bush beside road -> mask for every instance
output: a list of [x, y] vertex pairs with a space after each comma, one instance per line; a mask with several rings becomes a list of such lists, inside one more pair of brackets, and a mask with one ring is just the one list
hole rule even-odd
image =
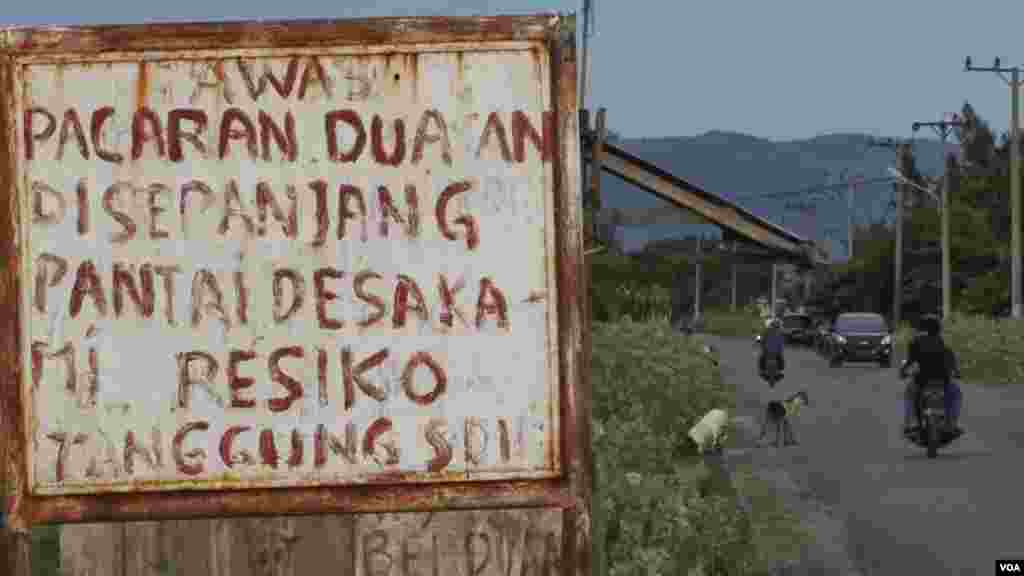
[[[960, 362], [963, 380], [978, 384], [993, 385], [1024, 384], [1024, 321], [1011, 319], [998, 319], [956, 313], [943, 325], [943, 337], [956, 354]], [[902, 326], [897, 333], [897, 353], [901, 359], [906, 357], [907, 345], [914, 332], [909, 326]]]
[[703, 317], [704, 325], [702, 330], [708, 334], [725, 337], [753, 338], [754, 334], [759, 334], [764, 328], [764, 319], [757, 313], [747, 310], [734, 312], [710, 309], [704, 312]]
[[[723, 380], [715, 359], [704, 352], [704, 338], [682, 336], [663, 322], [639, 323], [627, 322], [594, 324], [592, 381], [593, 391], [593, 435], [595, 464], [594, 535], [595, 575], [723, 573], [732, 575], [763, 574], [797, 549], [776, 546], [782, 541], [792, 541], [800, 531], [799, 521], [784, 512], [773, 497], [772, 488], [748, 473], [740, 473], [732, 482], [707, 467], [687, 438], [690, 427], [711, 408], [723, 408], [733, 413], [736, 391]], [[740, 499], [746, 500], [748, 507], [740, 507]]]

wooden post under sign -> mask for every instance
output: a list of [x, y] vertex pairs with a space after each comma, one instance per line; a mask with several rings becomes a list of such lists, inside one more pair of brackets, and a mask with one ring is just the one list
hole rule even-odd
[[606, 109], [602, 108], [597, 111], [595, 120], [594, 137], [589, 170], [589, 195], [591, 219], [588, 231], [595, 243], [606, 243], [608, 239], [599, 238], [598, 216], [601, 212], [602, 206], [600, 192], [600, 184], [604, 151], [604, 146], [606, 139], [606, 126], [605, 121]]

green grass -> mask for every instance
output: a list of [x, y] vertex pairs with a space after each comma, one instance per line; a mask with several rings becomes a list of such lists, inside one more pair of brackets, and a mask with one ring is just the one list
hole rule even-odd
[[1024, 321], [1007, 319], [998, 320], [977, 316], [955, 315], [951, 322], [947, 322], [944, 330], [946, 340], [959, 357], [964, 380], [974, 383], [995, 385], [1024, 384]]
[[[31, 545], [31, 571], [33, 576], [64, 576], [60, 569], [60, 526], [39, 526], [32, 529], [30, 537]], [[6, 494], [6, 482], [0, 478], [0, 492]]]
[[[717, 367], [703, 351], [701, 337], [684, 337], [663, 322], [595, 324], [593, 338], [593, 434], [596, 480], [594, 499], [594, 550], [596, 575], [673, 574], [707, 573], [739, 576], [764, 573], [764, 562], [777, 558], [792, 558], [792, 547], [781, 546], [782, 541], [797, 542], [798, 523], [780, 511], [768, 487], [750, 478], [734, 486], [707, 469], [686, 435], [692, 425], [711, 408], [733, 409], [736, 391], [723, 381]], [[753, 504], [751, 517], [739, 508], [736, 491], [749, 495]]]
[[63, 576], [60, 567], [60, 526], [41, 526], [33, 529], [31, 534], [32, 550], [32, 576]]
[[708, 310], [703, 314], [704, 324], [704, 331], [709, 334], [726, 337], [737, 337], [750, 338], [764, 330], [764, 321], [757, 313], [747, 310], [741, 310], [734, 312], [719, 310]]
[[[977, 384], [994, 385], [1024, 384], [1024, 321], [1009, 319], [994, 319], [986, 317], [956, 314], [944, 323], [943, 337], [958, 356], [964, 381]], [[909, 327], [903, 325], [897, 333], [897, 353], [901, 358], [906, 356], [907, 345], [913, 333]]]

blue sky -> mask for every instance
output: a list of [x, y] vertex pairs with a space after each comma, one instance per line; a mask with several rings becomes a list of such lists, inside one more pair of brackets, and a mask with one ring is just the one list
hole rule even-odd
[[[993, 73], [962, 72], [963, 57], [971, 53], [977, 64], [988, 64], [997, 55], [1007, 64], [1024, 64], [1024, 2], [1017, 0], [864, 0], [841, 2], [833, 0], [786, 0], [779, 2], [715, 0], [700, 2], [595, 0], [596, 27], [592, 45], [593, 103], [608, 108], [609, 126], [628, 137], [693, 135], [715, 129], [743, 132], [779, 141], [831, 132], [864, 132], [878, 135], [909, 136], [911, 122], [941, 119], [942, 113], [957, 110], [966, 98], [1000, 132], [1009, 125], [1009, 88]], [[5, 2], [0, 23], [19, 25], [121, 23], [187, 20], [369, 17], [392, 15], [462, 15], [580, 10], [582, 0], [503, 0], [499, 1], [441, 0], [287, 0], [175, 0], [171, 2], [74, 2], [67, 0], [33, 0], [29, 2]]]

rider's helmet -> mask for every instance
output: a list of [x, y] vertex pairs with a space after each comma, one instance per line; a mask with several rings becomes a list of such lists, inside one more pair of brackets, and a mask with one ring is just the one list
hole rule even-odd
[[921, 330], [927, 334], [933, 336], [938, 334], [941, 332], [942, 324], [940, 318], [935, 314], [925, 314], [920, 318], [919, 325]]

